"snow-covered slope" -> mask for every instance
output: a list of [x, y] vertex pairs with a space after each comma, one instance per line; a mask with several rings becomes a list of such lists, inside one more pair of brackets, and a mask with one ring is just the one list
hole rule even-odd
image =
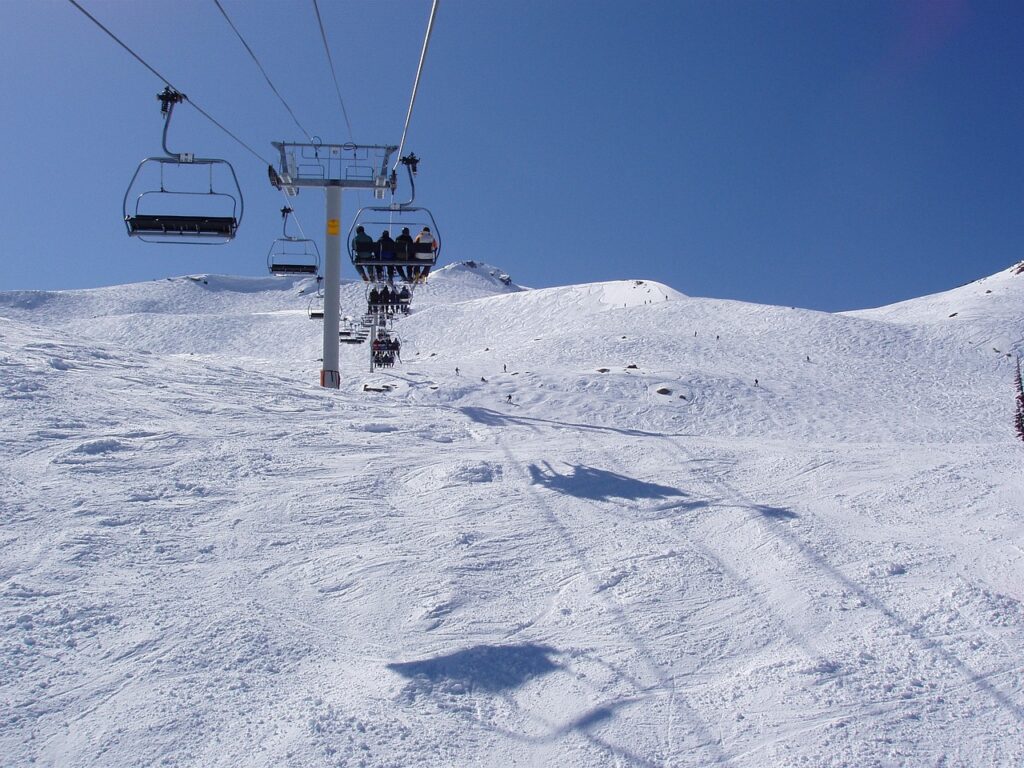
[[[341, 392], [316, 388], [321, 327], [306, 317], [311, 281], [201, 276], [87, 291], [0, 293], [0, 510], [0, 753], [10, 765], [440, 765], [1003, 766], [1024, 760], [1024, 536], [1021, 449], [1013, 434], [1012, 351], [1019, 346], [1024, 277], [1007, 272], [940, 296], [844, 315], [688, 297], [646, 280], [524, 291], [495, 266], [465, 263], [440, 270], [416, 294], [416, 312], [397, 323], [405, 362], [393, 371], [368, 373], [365, 347], [343, 346]], [[356, 314], [365, 288], [345, 283], [342, 312]]]
[[1024, 261], [998, 273], [948, 291], [875, 309], [846, 313], [851, 316], [884, 320], [886, 322], [927, 327], [943, 338], [957, 339], [986, 353], [1007, 354], [1016, 355], [1024, 351], [1024, 314], [1020, 311], [1024, 305]]

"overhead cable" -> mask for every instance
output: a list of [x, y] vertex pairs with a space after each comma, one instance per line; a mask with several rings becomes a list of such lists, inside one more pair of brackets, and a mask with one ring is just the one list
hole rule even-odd
[[302, 125], [297, 118], [294, 112], [274, 85], [270, 79], [268, 74], [251, 48], [232, 21], [221, 4], [220, 0], [213, 0], [218, 9], [234, 32], [253, 60], [256, 64], [271, 89], [281, 102], [295, 123], [312, 144], [312, 138], [310, 134]]
[[[171, 82], [156, 70], [83, 7], [75, 0], [67, 0], [109, 36], [166, 85], [181, 94], [180, 89], [176, 88]], [[269, 164], [267, 160], [203, 109], [190, 98], [184, 98], [202, 115], [265, 164]]]
[[[213, 0], [216, 6], [256, 64], [271, 89], [281, 102], [298, 127], [311, 143], [313, 142], [312, 136], [299, 121], [291, 108], [272, 82], [264, 68], [221, 4], [219, 0]], [[291, 215], [296, 224], [303, 239], [305, 239], [306, 235], [296, 212], [292, 208]], [[279, 190], [287, 207], [291, 201], [283, 188]]]
[[354, 142], [352, 127], [349, 118], [342, 96], [326, 35], [318, 5], [317, 0], [313, 0], [313, 4], [326, 54], [328, 59], [338, 99], [348, 131], [350, 140]]
[[398, 159], [395, 163], [394, 168], [397, 169], [398, 163], [401, 159], [416, 99], [421, 76], [432, 32], [437, 10], [439, 4], [439, 0], [433, 0], [433, 2], [414, 83], [406, 119], [397, 155]]

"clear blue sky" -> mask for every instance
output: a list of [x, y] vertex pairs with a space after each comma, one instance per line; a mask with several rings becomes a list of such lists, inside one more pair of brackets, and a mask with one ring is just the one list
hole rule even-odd
[[[445, 260], [479, 259], [503, 267], [520, 283], [536, 287], [598, 280], [649, 277], [691, 294], [835, 310], [879, 305], [956, 286], [1024, 258], [1024, 3], [960, 0], [862, 1], [672, 0], [661, 2], [442, 0], [407, 148], [423, 157], [417, 199], [432, 209], [444, 234]], [[121, 220], [121, 198], [140, 158], [160, 153], [159, 81], [63, 0], [1, 0], [0, 77], [4, 223], [0, 289], [90, 287], [199, 272], [263, 275], [267, 249], [279, 230], [282, 199], [267, 183], [265, 166], [187, 106], [177, 111], [171, 133], [171, 149], [230, 159], [239, 174], [246, 198], [245, 218], [237, 241], [221, 247], [150, 246], [128, 238]], [[299, 132], [211, 0], [81, 0], [82, 4], [191, 98], [270, 160], [272, 140], [299, 139]], [[399, 140], [431, 0], [321, 0], [321, 8], [356, 142], [385, 143]], [[311, 3], [305, 0], [221, 1], [305, 126], [327, 141], [348, 141]], [[305, 189], [294, 204], [305, 230], [323, 232], [323, 194]], [[358, 207], [354, 193], [344, 199], [346, 219]]]

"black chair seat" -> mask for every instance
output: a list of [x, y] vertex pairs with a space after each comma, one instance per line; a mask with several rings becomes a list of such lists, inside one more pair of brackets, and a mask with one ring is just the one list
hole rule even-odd
[[318, 270], [316, 265], [312, 264], [285, 264], [280, 263], [271, 265], [271, 271], [275, 274], [316, 274]]
[[140, 215], [125, 217], [131, 235], [164, 235], [234, 237], [237, 230], [237, 220], [233, 217], [146, 215]]

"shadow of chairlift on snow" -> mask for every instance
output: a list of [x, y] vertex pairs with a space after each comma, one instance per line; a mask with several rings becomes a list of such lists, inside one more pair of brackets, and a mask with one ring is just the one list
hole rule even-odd
[[758, 512], [763, 516], [770, 519], [782, 521], [796, 519], [799, 515], [788, 508], [757, 504], [753, 506], [754, 511]]
[[479, 691], [491, 693], [500, 693], [520, 687], [530, 680], [550, 673], [561, 668], [549, 658], [558, 652], [554, 648], [544, 645], [528, 643], [515, 645], [479, 645], [453, 653], [417, 661], [393, 663], [387, 665], [388, 669], [426, 687], [459, 685], [468, 691]]
[[[920, 624], [905, 618], [902, 613], [888, 605], [872, 591], [849, 576], [816, 551], [810, 543], [796, 534], [791, 526], [778, 525], [769, 527], [776, 537], [804, 557], [814, 568], [848, 593], [857, 595], [866, 607], [874, 610], [888, 621], [893, 629], [916, 644], [924, 652], [942, 660], [960, 675], [963, 681], [988, 697], [991, 703], [1005, 712], [1020, 726], [1024, 726], [1024, 708], [1017, 698], [992, 681], [991, 672], [987, 673], [975, 669], [953, 651], [943, 640], [943, 636], [931, 636], [923, 632]], [[754, 509], [771, 520], [782, 521], [797, 517], [796, 513], [786, 509], [764, 505], [753, 505]]]
[[532, 482], [554, 491], [579, 498], [597, 501], [608, 501], [614, 498], [636, 501], [643, 499], [666, 499], [684, 497], [685, 493], [677, 488], [639, 480], [610, 471], [583, 465], [571, 465], [569, 473], [560, 474], [545, 461], [543, 468], [534, 463], [528, 466]]
[[[510, 693], [531, 681], [564, 669], [550, 658], [559, 652], [547, 645], [528, 643], [514, 645], [479, 645], [453, 653], [417, 661], [387, 664], [387, 668], [409, 680], [408, 687], [418, 695], [485, 694], [502, 697], [514, 710], [521, 706]], [[546, 726], [546, 731], [525, 733], [480, 721], [482, 726], [508, 739], [536, 745], [555, 743], [572, 734], [584, 739], [602, 751], [621, 756], [628, 764], [649, 768], [662, 765], [608, 742], [598, 734], [599, 728], [614, 718], [618, 709], [630, 706], [641, 699], [633, 698], [597, 705], [581, 712], [575, 717], [560, 725], [532, 715]]]

